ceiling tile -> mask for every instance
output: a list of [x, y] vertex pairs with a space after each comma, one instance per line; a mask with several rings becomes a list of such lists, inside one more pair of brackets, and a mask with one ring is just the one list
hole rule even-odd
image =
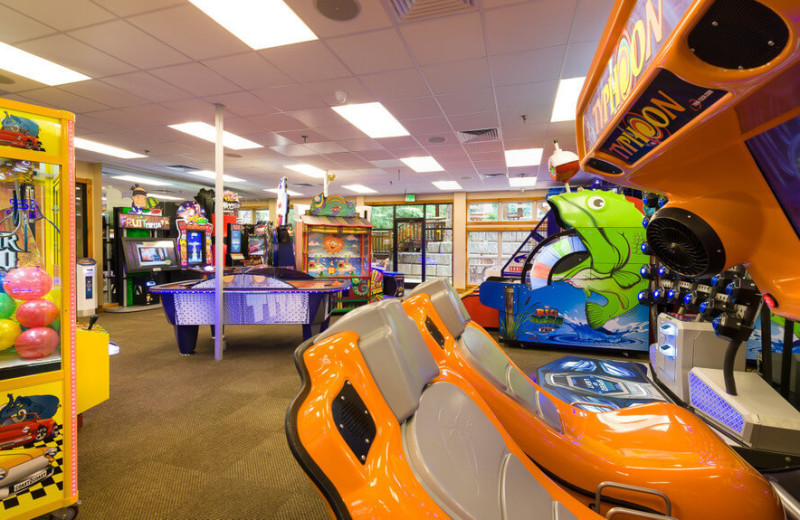
[[117, 15], [122, 17], [168, 7], [180, 4], [185, 0], [138, 0], [134, 1], [128, 0], [94, 0], [92, 1]]
[[498, 126], [498, 120], [496, 111], [490, 112], [480, 112], [472, 114], [465, 114], [450, 116], [448, 118], [453, 127], [457, 131], [473, 130], [477, 129], [494, 128]]
[[361, 83], [357, 78], [353, 76], [334, 79], [310, 82], [303, 85], [311, 92], [316, 95], [328, 105], [332, 106], [343, 104], [337, 97], [337, 92], [343, 92], [346, 94], [345, 103], [363, 103], [376, 101], [376, 99]]
[[419, 97], [421, 98], [391, 100], [383, 103], [389, 112], [396, 118], [400, 120], [425, 118], [434, 117], [441, 117], [442, 113], [433, 97]]
[[135, 72], [137, 73], [125, 74], [103, 79], [104, 82], [154, 102], [159, 102], [188, 97], [190, 94], [164, 81], [144, 72]]
[[[527, 125], [506, 127], [502, 129], [502, 135], [505, 149], [515, 149], [541, 146], [546, 136], [549, 140], [548, 130], [549, 124], [531, 125]], [[520, 141], [526, 141], [522, 144]]]
[[594, 41], [595, 42], [576, 43], [568, 46], [566, 56], [564, 60], [563, 70], [561, 74], [563, 78], [579, 77], [583, 77], [587, 75], [591, 63], [598, 46], [598, 42]]
[[387, 100], [429, 96], [431, 92], [419, 72], [415, 69], [407, 69], [382, 73], [359, 76], [359, 79], [363, 82], [367, 89], [373, 93], [377, 98], [383, 101]]
[[542, 48], [567, 43], [576, 0], [541, 0], [487, 11], [486, 18], [488, 49], [491, 55]]
[[[444, 146], [448, 146], [460, 142], [455, 134], [451, 130], [446, 132], [439, 132], [428, 134], [415, 134], [414, 136], [419, 143], [428, 149], [432, 149]], [[427, 140], [433, 138], [435, 139], [440, 138], [446, 139], [442, 142], [435, 141], [431, 142]]]
[[307, 24], [318, 37], [326, 38], [366, 31], [370, 31], [391, 26], [392, 22], [385, 10], [382, 2], [368, 1], [357, 2], [361, 9], [357, 17], [349, 21], [340, 21], [332, 20], [322, 15], [316, 7], [316, 2], [310, 2], [306, 0], [286, 0], [287, 5]]
[[70, 34], [83, 42], [103, 50], [109, 54], [140, 68], [145, 69], [175, 64], [190, 61], [187, 57], [123, 20], [117, 20], [112, 22], [101, 24], [71, 32]]
[[571, 42], [579, 42], [596, 41], [600, 39], [605, 25], [605, 21], [610, 17], [613, 0], [593, 0], [579, 2], [572, 24], [570, 39]]
[[366, 137], [366, 135], [351, 124], [345, 124], [341, 125], [314, 128], [316, 131], [322, 135], [333, 141], [338, 141], [346, 139], [362, 139]]
[[136, 70], [132, 66], [109, 55], [64, 34], [59, 34], [19, 43], [17, 47], [36, 55], [45, 58], [94, 78], [129, 72]]
[[363, 74], [381, 72], [389, 70], [409, 68], [415, 66], [395, 29], [387, 29], [374, 32], [357, 34], [350, 36], [328, 40], [327, 44], [355, 74]]
[[556, 81], [544, 81], [542, 82], [521, 84], [499, 87], [495, 89], [498, 107], [501, 110], [512, 108], [522, 108], [544, 104], [552, 104], [555, 98], [558, 82]]
[[277, 109], [262, 99], [246, 91], [240, 91], [231, 93], [214, 95], [203, 99], [209, 103], [220, 103], [224, 105], [226, 110], [233, 114], [240, 116], [253, 116], [268, 113], [276, 113]]
[[309, 142], [306, 146], [315, 152], [321, 154], [328, 154], [344, 152], [348, 152], [349, 150], [343, 146], [335, 142]]
[[190, 57], [199, 60], [249, 51], [250, 47], [194, 6], [187, 3], [175, 7], [128, 18], [128, 21], [154, 37]]
[[297, 81], [302, 82], [348, 76], [348, 72], [335, 55], [325, 47], [321, 41], [311, 41], [262, 50], [260, 54], [285, 73]]
[[203, 61], [203, 64], [229, 80], [246, 89], [257, 89], [289, 84], [294, 82], [255, 52], [250, 52]]
[[[478, 154], [486, 154], [493, 153], [500, 154], [500, 159], [503, 159], [503, 144], [498, 141], [491, 142], [466, 143], [464, 147], [467, 153], [472, 157]], [[477, 160], [481, 160], [477, 157], [473, 157]]]
[[432, 118], [408, 119], [403, 120], [403, 124], [408, 131], [413, 135], [422, 134], [431, 134], [439, 132], [451, 132], [450, 124], [445, 117], [434, 117]]
[[38, 103], [42, 103], [51, 107], [69, 111], [77, 113], [101, 110], [109, 108], [105, 105], [97, 102], [65, 91], [55, 87], [47, 87], [42, 89], [26, 91], [25, 96], [36, 101]]
[[381, 149], [379, 150], [366, 150], [358, 151], [357, 154], [358, 156], [367, 161], [386, 160], [390, 160], [395, 158], [394, 154], [386, 150]]
[[281, 110], [286, 112], [296, 110], [326, 107], [325, 103], [307, 89], [299, 84], [293, 84], [265, 89], [261, 89], [253, 91], [254, 94], [270, 104]]
[[[247, 138], [266, 147], [270, 147], [283, 146], [293, 144], [292, 142], [279, 134], [272, 132], [262, 132], [264, 133], [251, 134], [247, 136]], [[276, 153], [268, 148], [266, 149], [272, 154]], [[265, 149], [260, 149], [257, 151], [262, 151]]]
[[[383, 146], [376, 140], [366, 138], [361, 139], [349, 139], [338, 141], [338, 143], [349, 151], [361, 152], [378, 150], [380, 151], [384, 151]], [[363, 159], [363, 154], [359, 153], [359, 154]]]
[[[289, 140], [294, 144], [309, 144], [313, 142], [319, 143], [320, 142], [331, 142], [327, 138], [309, 128], [304, 128], [304, 129], [281, 132], [279, 134]], [[344, 150], [336, 150], [339, 151], [346, 151]]]
[[390, 150], [409, 148], [418, 148], [419, 144], [415, 138], [411, 136], [403, 136], [399, 137], [381, 138], [380, 143], [385, 149]]
[[98, 80], [91, 80], [59, 86], [59, 88], [66, 91], [104, 104], [110, 107], [117, 108], [142, 104], [146, 104], [148, 100], [102, 82]]
[[[542, 123], [547, 124], [550, 120], [552, 112], [552, 103], [545, 105], [538, 105], [512, 109], [500, 110], [500, 123], [504, 129], [511, 126], [534, 125]], [[526, 116], [524, 120], [522, 114]]]
[[57, 29], [63, 31], [98, 23], [112, 19], [114, 15], [105, 9], [87, 0], [70, 0], [66, 2], [62, 0], [40, 0], [27, 2], [13, 1], [4, 2], [14, 9], [32, 18]]
[[264, 131], [269, 131], [276, 132], [306, 128], [304, 124], [285, 114], [281, 113], [276, 113], [274, 114], [267, 114], [251, 117], [249, 119], [260, 127]]
[[156, 76], [197, 96], [209, 96], [229, 92], [239, 91], [239, 87], [198, 62], [186, 64], [151, 70], [151, 73]]
[[41, 37], [58, 31], [32, 18], [1, 4], [0, 6], [0, 34], [2, 34], [2, 42], [10, 44], [15, 44], [20, 41], [28, 40]]
[[315, 108], [313, 109], [287, 112], [287, 114], [305, 124], [307, 128], [311, 128], [340, 125], [346, 122], [339, 114], [330, 108]]
[[432, 91], [437, 94], [492, 87], [486, 58], [478, 58], [476, 59], [444, 63], [423, 67], [422, 72]]
[[76, 133], [81, 136], [96, 133], [107, 133], [117, 129], [117, 125], [104, 120], [98, 119], [86, 114], [76, 115]]
[[7, 93], [22, 92], [28, 90], [33, 90], [43, 88], [45, 85], [37, 81], [3, 70], [0, 73], [6, 79], [3, 81], [11, 81], [0, 84], [0, 89], [3, 93], [3, 97], [8, 97]]
[[405, 25], [401, 27], [401, 32], [411, 50], [413, 56], [420, 65], [424, 65], [482, 57], [486, 55], [480, 13], [472, 13]]
[[444, 112], [449, 116], [453, 115], [489, 111], [495, 110], [495, 102], [493, 93], [491, 89], [483, 89], [437, 95], [436, 97]]
[[273, 150], [285, 156], [290, 157], [300, 157], [304, 156], [315, 155], [314, 151], [304, 145], [298, 144], [292, 144], [290, 145], [285, 145], [275, 146], [269, 147]]
[[[371, 163], [381, 169], [390, 170], [398, 168], [408, 169], [410, 171], [407, 166], [403, 162], [398, 159], [378, 159], [376, 160], [370, 160]], [[363, 155], [362, 153], [358, 155]]]
[[540, 81], [559, 78], [566, 48], [565, 46], [554, 46], [536, 50], [491, 56], [489, 60], [492, 72], [492, 78], [495, 86], [501, 86]]

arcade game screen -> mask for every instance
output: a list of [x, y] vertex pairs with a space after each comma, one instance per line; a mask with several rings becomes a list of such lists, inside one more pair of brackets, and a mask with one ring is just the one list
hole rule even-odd
[[260, 235], [251, 235], [248, 239], [248, 252], [250, 256], [262, 256], [266, 254], [266, 248], [265, 237]]
[[800, 115], [783, 123], [746, 141], [748, 147], [764, 177], [799, 237], [800, 237]]
[[153, 266], [170, 265], [171, 262], [164, 247], [156, 247], [144, 245], [137, 245], [137, 250], [141, 266]]
[[310, 231], [308, 237], [308, 273], [313, 276], [332, 277], [351, 277], [362, 276], [366, 268], [365, 261], [362, 255], [362, 241], [366, 239], [366, 234], [344, 233], [327, 233]]
[[231, 229], [230, 253], [235, 254], [241, 254], [241, 230]]
[[190, 265], [197, 265], [203, 263], [203, 234], [199, 231], [187, 231], [187, 263]]

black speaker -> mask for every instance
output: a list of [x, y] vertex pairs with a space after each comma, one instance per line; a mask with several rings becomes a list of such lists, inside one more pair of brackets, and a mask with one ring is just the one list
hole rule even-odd
[[788, 43], [789, 31], [787, 26], [779, 15], [764, 5], [753, 0], [716, 0], [688, 35], [688, 44], [693, 53], [700, 59], [708, 64], [727, 69], [750, 69], [765, 65], [779, 55]]
[[700, 276], [718, 273], [725, 265], [725, 252], [721, 239], [709, 224], [697, 215], [684, 209], [675, 207], [665, 207], [654, 214], [646, 229], [647, 242], [653, 254], [665, 265], [677, 273], [687, 276]]
[[618, 175], [622, 173], [622, 170], [616, 166], [608, 162], [595, 158], [591, 158], [587, 161], [586, 165], [598, 171], [608, 174], [614, 175]]

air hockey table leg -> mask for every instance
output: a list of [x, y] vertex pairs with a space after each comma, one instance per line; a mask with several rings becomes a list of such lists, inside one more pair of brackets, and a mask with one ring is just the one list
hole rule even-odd
[[176, 325], [174, 327], [176, 339], [179, 347], [180, 353], [183, 355], [187, 355], [194, 354], [196, 346], [199, 328], [199, 325]]

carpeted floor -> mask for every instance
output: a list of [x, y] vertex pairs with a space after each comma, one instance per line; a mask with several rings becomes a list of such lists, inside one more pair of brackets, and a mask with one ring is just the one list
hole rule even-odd
[[[83, 520], [190, 520], [283, 519], [311, 520], [328, 518], [325, 505], [293, 458], [284, 437], [284, 413], [301, 384], [292, 360], [292, 352], [302, 340], [300, 326], [237, 326], [226, 329], [228, 348], [221, 363], [213, 360], [213, 341], [208, 327], [202, 327], [195, 356], [180, 357], [172, 332], [161, 310], [124, 314], [101, 313], [100, 323], [109, 331], [112, 340], [120, 345], [122, 351], [111, 359], [111, 399], [86, 412], [79, 435], [79, 493], [82, 502], [80, 516]], [[506, 349], [522, 369], [529, 373], [539, 366], [564, 355], [563, 351]]]

